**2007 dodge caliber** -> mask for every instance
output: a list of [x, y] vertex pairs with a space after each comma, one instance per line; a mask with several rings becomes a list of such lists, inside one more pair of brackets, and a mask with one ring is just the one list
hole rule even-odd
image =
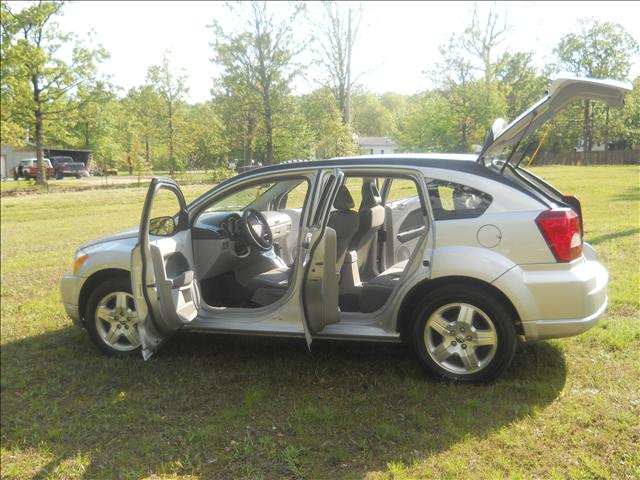
[[[544, 98], [509, 124], [496, 120], [479, 155], [399, 154], [284, 163], [256, 169], [226, 180], [188, 205], [175, 181], [156, 177], [149, 186], [139, 227], [84, 244], [77, 251], [72, 272], [63, 278], [61, 288], [65, 309], [77, 325], [84, 327], [97, 347], [108, 355], [128, 355], [141, 352], [145, 360], [177, 331], [301, 337], [310, 345], [315, 338], [411, 343], [425, 369], [438, 376], [459, 381], [487, 381], [505, 371], [514, 357], [518, 334], [530, 340], [574, 336], [590, 328], [606, 310], [608, 275], [591, 246], [582, 241], [582, 214], [580, 202], [520, 167], [519, 142], [570, 102], [588, 97], [619, 107], [630, 85], [614, 81], [565, 77], [554, 80]], [[175, 215], [150, 218], [159, 193], [173, 197]]]

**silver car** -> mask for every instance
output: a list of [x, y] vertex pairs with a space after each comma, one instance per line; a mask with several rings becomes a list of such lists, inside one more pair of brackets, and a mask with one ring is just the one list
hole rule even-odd
[[[62, 279], [61, 291], [65, 309], [78, 326], [85, 327], [92, 341], [107, 355], [140, 354], [147, 359], [177, 331], [299, 337], [311, 345], [316, 338], [410, 343], [424, 367], [434, 375], [459, 381], [479, 381], [494, 378], [508, 367], [514, 356], [519, 335], [530, 341], [576, 335], [592, 327], [606, 309], [608, 274], [582, 236], [582, 212], [578, 199], [564, 194], [520, 166], [519, 141], [574, 99], [590, 98], [621, 106], [628, 84], [606, 80], [563, 78], [555, 80], [544, 98], [510, 124], [496, 120], [479, 155], [400, 154], [292, 162], [255, 169], [221, 183], [188, 205], [177, 183], [158, 177], [151, 182], [142, 211], [140, 227], [87, 243], [77, 251], [72, 272]], [[151, 215], [158, 208], [164, 208], [170, 215]]]

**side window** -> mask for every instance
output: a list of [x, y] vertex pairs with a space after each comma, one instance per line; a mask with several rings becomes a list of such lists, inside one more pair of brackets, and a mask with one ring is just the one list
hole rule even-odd
[[418, 195], [416, 185], [414, 181], [409, 179], [396, 178], [391, 180], [391, 187], [387, 195], [385, 203], [389, 203], [397, 201], [405, 200]]
[[465, 218], [474, 218], [483, 214], [490, 205], [493, 199], [490, 195], [473, 188], [453, 182], [448, 182], [440, 180], [427, 179], [427, 186], [435, 220], [443, 220]]
[[176, 224], [175, 226], [176, 215], [180, 210], [180, 204], [175, 193], [166, 189], [161, 189], [155, 194], [149, 218], [149, 231], [151, 235], [162, 236], [172, 236], [176, 231]]
[[303, 180], [295, 187], [287, 193], [285, 202], [280, 204], [281, 208], [294, 209], [302, 209], [305, 201], [308, 190], [308, 181]]

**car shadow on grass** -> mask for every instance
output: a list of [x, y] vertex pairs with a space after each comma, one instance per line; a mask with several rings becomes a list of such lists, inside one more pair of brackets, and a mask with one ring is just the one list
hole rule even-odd
[[90, 345], [83, 332], [68, 328], [4, 344], [1, 350], [2, 444], [10, 459], [37, 451], [49, 463], [34, 460], [35, 477], [136, 478], [153, 474], [175, 473], [219, 477], [360, 477], [373, 470], [385, 469], [389, 462], [412, 462], [435, 454], [470, 436], [482, 439], [495, 430], [536, 412], [555, 400], [565, 384], [566, 369], [562, 352], [554, 343], [521, 344], [513, 365], [503, 377], [489, 385], [462, 385], [436, 381], [423, 372], [414, 357], [399, 345], [316, 342], [310, 354], [303, 340], [184, 335], [173, 339], [152, 360], [106, 358]]

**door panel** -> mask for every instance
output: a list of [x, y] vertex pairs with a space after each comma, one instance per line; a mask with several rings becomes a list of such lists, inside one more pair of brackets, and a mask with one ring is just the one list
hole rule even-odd
[[417, 195], [406, 199], [390, 202], [386, 204], [387, 213], [385, 217], [385, 226], [387, 245], [386, 251], [387, 261], [387, 267], [402, 261], [407, 260], [417, 245], [421, 236], [424, 234], [426, 227], [419, 197]]
[[305, 336], [310, 347], [314, 334], [321, 331], [324, 326], [339, 321], [338, 302], [338, 272], [336, 272], [336, 236], [335, 231], [327, 226], [330, 211], [340, 186], [344, 179], [344, 174], [338, 168], [320, 173], [318, 180], [313, 208], [310, 218], [310, 226], [301, 244], [304, 253], [303, 260], [304, 273], [302, 291], [302, 299], [305, 316], [304, 320]]
[[[162, 343], [185, 324], [196, 318], [200, 300], [198, 284], [195, 278], [191, 238], [185, 199], [177, 184], [173, 180], [154, 178], [149, 187], [143, 209], [139, 230], [138, 243], [131, 254], [131, 274], [136, 306], [141, 322], [140, 330], [143, 349], [143, 356], [146, 360], [159, 348]], [[174, 228], [170, 231], [158, 236], [150, 233], [149, 221], [156, 196], [162, 190], [172, 192], [175, 196], [179, 210], [173, 218]]]

